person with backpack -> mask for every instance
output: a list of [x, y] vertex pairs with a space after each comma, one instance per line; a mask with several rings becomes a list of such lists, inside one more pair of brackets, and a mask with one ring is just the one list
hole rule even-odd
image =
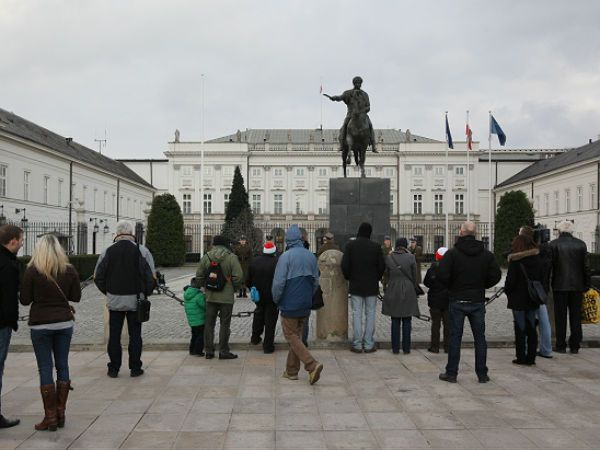
[[138, 317], [138, 303], [152, 294], [154, 287], [154, 276], [155, 270], [153, 256], [146, 247], [136, 242], [133, 226], [129, 221], [119, 221], [116, 226], [116, 236], [113, 244], [109, 247], [99, 256], [94, 273], [94, 282], [98, 288], [107, 298], [107, 307], [109, 311], [109, 338], [107, 348], [109, 359], [107, 375], [112, 378], [117, 378], [122, 362], [121, 334], [125, 320], [127, 321], [129, 340], [128, 348], [130, 376], [137, 377], [143, 374], [141, 357], [142, 351], [142, 325]]
[[440, 349], [440, 328], [443, 327], [443, 348], [445, 353], [448, 353], [449, 337], [449, 322], [448, 315], [449, 301], [448, 290], [438, 279], [437, 274], [439, 263], [448, 249], [445, 247], [440, 247], [435, 254], [435, 260], [427, 271], [424, 281], [424, 285], [428, 287], [427, 298], [431, 319], [431, 342], [428, 351], [432, 353], [439, 353]]
[[242, 288], [244, 280], [242, 268], [237, 257], [229, 247], [227, 239], [223, 236], [218, 235], [213, 238], [212, 249], [201, 258], [196, 274], [197, 285], [204, 287], [206, 299], [204, 338], [205, 359], [213, 359], [215, 355], [214, 332], [217, 316], [220, 318], [219, 345], [219, 359], [223, 360], [234, 359], [239, 357], [230, 351], [229, 342], [231, 321], [233, 309], [235, 292]]
[[[204, 335], [205, 313], [206, 306], [204, 293], [199, 289], [194, 286], [186, 286], [184, 289], [184, 308], [187, 320], [191, 330], [191, 338], [189, 348], [189, 354], [200, 357], [205, 356], [204, 350]], [[194, 285], [196, 281], [194, 278], [191, 283]]]

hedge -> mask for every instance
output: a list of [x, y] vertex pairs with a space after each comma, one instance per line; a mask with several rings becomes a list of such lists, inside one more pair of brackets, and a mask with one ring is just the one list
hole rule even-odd
[[[79, 275], [80, 281], [84, 281], [93, 275], [97, 261], [99, 257], [97, 254], [93, 255], [69, 255], [69, 261], [74, 267], [77, 271]], [[31, 258], [30, 256], [23, 256], [18, 258], [19, 263], [21, 272], [25, 272], [24, 271], [27, 265]]]

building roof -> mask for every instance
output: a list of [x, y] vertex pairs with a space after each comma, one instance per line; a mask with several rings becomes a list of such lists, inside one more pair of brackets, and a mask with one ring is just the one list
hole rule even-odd
[[[222, 143], [239, 142], [251, 144], [261, 144], [267, 142], [273, 144], [306, 144], [314, 142], [330, 143], [338, 143], [339, 129], [249, 129], [245, 131], [239, 131], [233, 134], [210, 140], [206, 142], [213, 143]], [[386, 144], [397, 144], [407, 142], [407, 133], [394, 129], [375, 129], [375, 136], [378, 142], [382, 142]], [[443, 142], [410, 133], [410, 141], [416, 143], [436, 143]]]
[[119, 162], [77, 143], [29, 121], [13, 113], [0, 108], [0, 132], [4, 132], [44, 146], [63, 155], [68, 159], [83, 162], [120, 177], [145, 186], [152, 187], [152, 186], [123, 163]]
[[595, 159], [600, 157], [600, 139], [583, 146], [566, 151], [550, 158], [543, 159], [529, 166], [496, 186], [497, 187], [502, 187], [523, 181], [533, 177], [575, 164], [588, 160]]

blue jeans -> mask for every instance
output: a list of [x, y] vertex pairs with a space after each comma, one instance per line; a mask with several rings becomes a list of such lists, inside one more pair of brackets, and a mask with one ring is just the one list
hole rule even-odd
[[68, 358], [71, 340], [73, 332], [73, 327], [63, 329], [58, 330], [36, 329], [31, 329], [31, 338], [40, 376], [40, 385], [48, 385], [54, 383], [53, 374], [53, 357], [57, 373], [57, 380], [62, 381], [70, 381], [69, 375]]
[[5, 362], [7, 355], [9, 347], [12, 334], [12, 328], [9, 326], [0, 328], [0, 394], [2, 387], [2, 381]]
[[446, 373], [451, 376], [457, 376], [460, 359], [460, 354], [464, 325], [464, 318], [468, 318], [474, 338], [475, 344], [475, 366], [476, 374], [480, 377], [487, 375], [488, 369], [486, 365], [487, 351], [487, 345], [485, 335], [485, 307], [484, 303], [467, 303], [451, 302], [449, 306], [450, 338], [448, 357], [448, 362], [446, 368]]
[[405, 317], [401, 318], [391, 317], [391, 339], [392, 349], [394, 353], [399, 353], [400, 347], [400, 332], [402, 328], [402, 349], [404, 353], [410, 353], [411, 342], [412, 317]]
[[[352, 319], [353, 329], [353, 347], [357, 349], [364, 348], [366, 351], [372, 349], [375, 345], [374, 339], [375, 323], [377, 300], [377, 296], [372, 296], [362, 297], [364, 296], [351, 295], [351, 302], [353, 315]], [[363, 309], [365, 313], [365, 320], [364, 335], [363, 332], [362, 319], [363, 317]]]
[[547, 307], [546, 305], [541, 305], [537, 311], [537, 318], [539, 322], [539, 347], [540, 353], [544, 356], [552, 356], [552, 346], [551, 327]]
[[512, 310], [513, 314], [515, 333], [515, 347], [517, 360], [523, 362], [534, 363], [536, 354], [537, 346], [536, 314], [538, 310]]

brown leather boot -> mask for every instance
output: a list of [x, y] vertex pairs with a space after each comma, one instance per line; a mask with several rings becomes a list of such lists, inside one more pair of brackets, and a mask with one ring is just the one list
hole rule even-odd
[[63, 428], [65, 424], [65, 415], [66, 405], [70, 389], [71, 389], [71, 380], [64, 381], [56, 380], [56, 395], [57, 401], [56, 405], [57, 415], [57, 422], [59, 428]]
[[39, 423], [35, 425], [35, 429], [39, 431], [43, 430], [56, 431], [57, 429], [57, 415], [56, 406], [57, 404], [56, 389], [54, 384], [44, 385], [40, 387], [45, 413], [44, 419]]

